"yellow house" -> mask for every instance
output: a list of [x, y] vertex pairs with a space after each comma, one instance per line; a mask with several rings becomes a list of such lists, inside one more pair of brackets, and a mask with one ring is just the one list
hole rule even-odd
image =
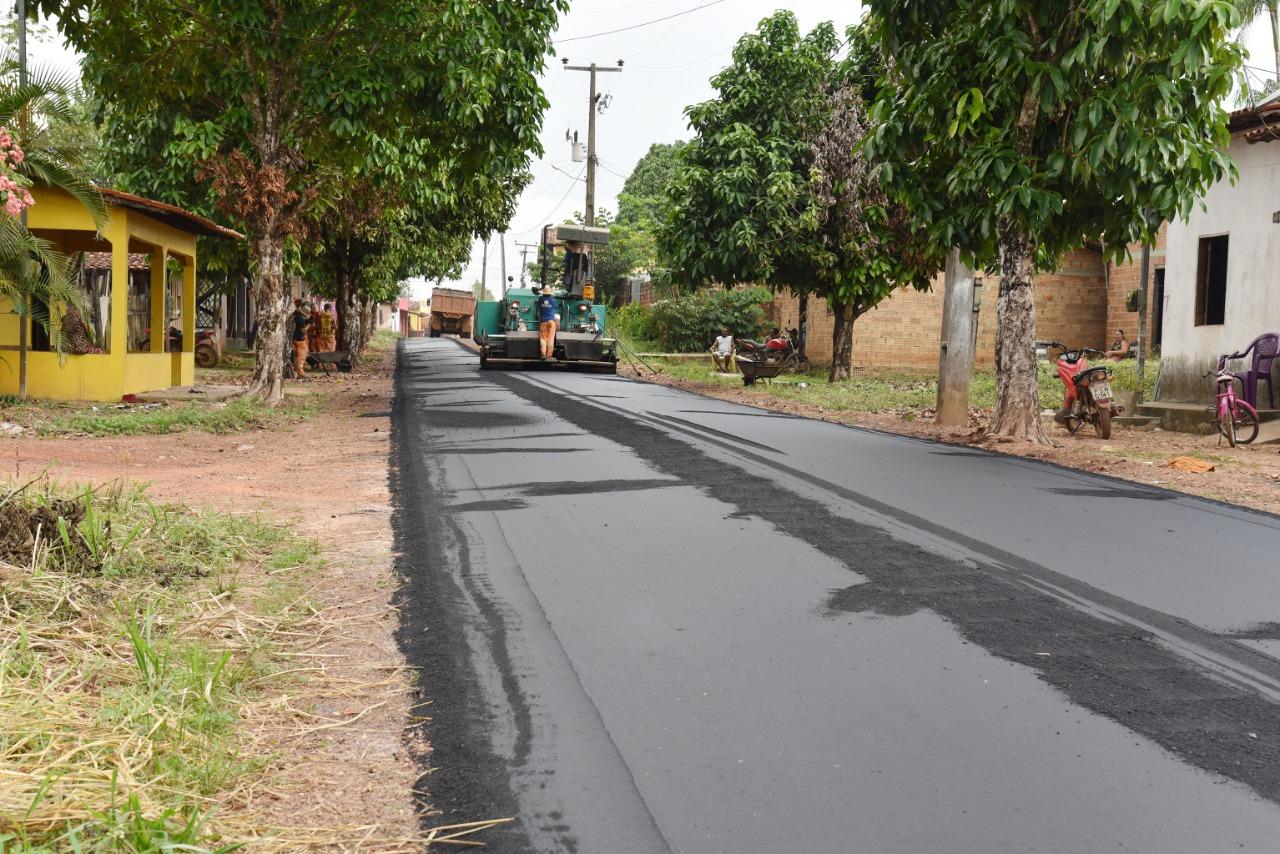
[[36, 202], [28, 211], [29, 229], [78, 261], [80, 282], [85, 294], [85, 327], [99, 352], [60, 355], [52, 350], [42, 328], [13, 313], [10, 306], [0, 299], [0, 395], [13, 395], [18, 391], [20, 322], [28, 322], [28, 393], [33, 398], [72, 400], [117, 401], [123, 396], [194, 383], [197, 236], [243, 239], [238, 233], [177, 207], [114, 190], [101, 190], [109, 209], [109, 221], [99, 234], [88, 212], [69, 195], [57, 189], [37, 187], [32, 190]]

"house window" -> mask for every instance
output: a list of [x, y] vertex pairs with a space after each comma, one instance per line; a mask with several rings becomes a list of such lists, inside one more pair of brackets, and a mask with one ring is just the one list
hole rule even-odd
[[1225, 320], [1225, 311], [1229, 238], [1225, 235], [1200, 238], [1197, 274], [1195, 325], [1222, 325]]

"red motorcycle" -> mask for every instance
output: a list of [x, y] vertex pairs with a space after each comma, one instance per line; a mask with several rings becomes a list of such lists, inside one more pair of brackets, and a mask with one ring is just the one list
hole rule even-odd
[[1073, 348], [1056, 341], [1036, 342], [1038, 346], [1060, 350], [1056, 363], [1057, 370], [1065, 390], [1063, 407], [1054, 414], [1055, 422], [1066, 427], [1073, 436], [1086, 423], [1091, 424], [1100, 438], [1109, 440], [1112, 430], [1112, 417], [1120, 415], [1124, 408], [1113, 404], [1113, 393], [1111, 388], [1112, 370], [1106, 366], [1089, 367], [1085, 354], [1105, 356], [1103, 351], [1083, 347]]

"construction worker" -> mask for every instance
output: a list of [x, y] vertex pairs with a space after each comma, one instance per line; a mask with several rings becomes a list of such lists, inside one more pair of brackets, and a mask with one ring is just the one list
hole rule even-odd
[[542, 290], [541, 295], [535, 303], [539, 325], [539, 335], [541, 350], [541, 356], [543, 360], [552, 360], [554, 356], [554, 346], [557, 329], [558, 311], [558, 302], [553, 295], [550, 286]]
[[310, 304], [305, 302], [301, 299], [295, 299], [295, 309], [290, 318], [291, 335], [294, 357], [294, 368], [295, 376], [300, 379], [305, 377], [305, 369], [308, 352], [308, 333], [313, 321], [310, 312]]

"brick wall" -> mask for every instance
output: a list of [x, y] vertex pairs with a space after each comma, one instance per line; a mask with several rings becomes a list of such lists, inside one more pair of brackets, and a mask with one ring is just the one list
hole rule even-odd
[[[939, 274], [931, 291], [900, 290], [858, 320], [854, 328], [854, 366], [860, 368], [904, 368], [936, 370], [939, 354], [944, 281]], [[1107, 343], [1108, 298], [1100, 252], [1079, 249], [1066, 257], [1058, 271], [1036, 277], [1037, 336], [1101, 348]], [[981, 276], [983, 283], [977, 347], [977, 365], [982, 368], [993, 367], [998, 287], [998, 276]], [[822, 299], [809, 299], [807, 353], [816, 362], [830, 361], [834, 316]], [[775, 324], [788, 328], [798, 326], [799, 300], [788, 292], [777, 295], [770, 315]]]
[[[1139, 319], [1138, 312], [1129, 312], [1125, 305], [1126, 294], [1141, 287], [1141, 244], [1131, 244], [1128, 248], [1128, 257], [1124, 263], [1111, 265], [1110, 269], [1106, 325], [1108, 345], [1114, 337], [1116, 328], [1122, 328], [1133, 347], [1137, 348]], [[1164, 267], [1167, 227], [1166, 223], [1161, 226], [1151, 252], [1151, 277], [1148, 283], [1147, 325], [1150, 331], [1157, 296], [1155, 292], [1156, 269]], [[1151, 336], [1149, 330], [1148, 343]]]

